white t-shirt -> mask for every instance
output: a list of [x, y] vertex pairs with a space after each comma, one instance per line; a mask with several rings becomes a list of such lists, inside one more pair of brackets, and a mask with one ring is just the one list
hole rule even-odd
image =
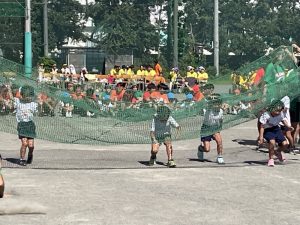
[[[291, 126], [290, 111], [289, 112], [290, 108], [290, 98], [288, 96], [284, 96], [281, 100], [282, 103], [283, 101], [285, 110], [283, 111], [284, 117], [289, 125], [290, 126]], [[285, 125], [282, 123], [280, 123], [280, 125]]]
[[261, 124], [262, 124], [265, 129], [267, 128], [276, 127], [274, 126], [279, 126], [280, 122], [284, 120], [285, 116], [284, 118], [284, 113], [282, 112], [277, 116], [273, 117], [269, 112], [264, 112], [261, 116], [259, 120]]
[[169, 116], [168, 120], [166, 121], [162, 121], [158, 119], [156, 115], [155, 115], [152, 121], [151, 127], [151, 131], [155, 132], [156, 137], [157, 136], [161, 136], [165, 134], [171, 134], [171, 126], [175, 128], [179, 127], [179, 125], [172, 116]]
[[17, 98], [16, 97], [15, 102], [16, 116], [17, 122], [26, 122], [33, 121], [33, 115], [36, 111], [37, 113], [38, 104], [35, 102], [23, 103]]
[[222, 109], [216, 110], [208, 110], [204, 109], [204, 114], [203, 125], [210, 126], [220, 126], [222, 122], [223, 118], [223, 111]]

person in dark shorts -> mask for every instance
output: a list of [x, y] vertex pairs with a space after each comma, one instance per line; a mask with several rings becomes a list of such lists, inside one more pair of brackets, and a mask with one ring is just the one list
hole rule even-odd
[[[19, 160], [20, 165], [25, 166], [32, 163], [33, 158], [34, 144], [34, 139], [36, 136], [36, 128], [35, 124], [33, 120], [34, 115], [38, 110], [38, 104], [34, 100], [35, 95], [34, 92], [34, 88], [30, 86], [23, 86], [21, 89], [21, 93], [22, 99], [16, 99], [15, 104], [17, 125], [17, 129], [19, 137], [21, 141], [20, 156], [20, 162]], [[29, 150], [27, 160], [26, 162], [25, 158], [27, 146]]]
[[[284, 112], [283, 114], [284, 107], [284, 103], [279, 100], [274, 100], [266, 112], [263, 113], [259, 119], [261, 124], [259, 134], [259, 144], [262, 144], [264, 139], [268, 142], [269, 155], [268, 166], [273, 167], [274, 165], [274, 155], [276, 155], [280, 162], [284, 162], [285, 159], [282, 152], [287, 150], [288, 144], [280, 127], [281, 121], [285, 125], [287, 129], [294, 130], [288, 123], [285, 119]], [[276, 142], [279, 147], [275, 151]]]
[[215, 93], [216, 94], [211, 94], [207, 99], [207, 106], [205, 110], [204, 108], [204, 116], [203, 123], [201, 129], [201, 144], [198, 148], [198, 159], [201, 161], [205, 160], [204, 159], [204, 152], [210, 152], [210, 143], [213, 139], [216, 142], [217, 146], [217, 151], [218, 155], [216, 161], [219, 164], [223, 164], [225, 163], [222, 154], [223, 156], [223, 150], [222, 137], [220, 132], [222, 128], [223, 117], [222, 100], [219, 94]]
[[166, 106], [158, 106], [157, 110], [157, 114], [154, 115], [151, 126], [150, 135], [152, 143], [151, 148], [151, 155], [149, 163], [150, 167], [157, 163], [156, 162], [156, 156], [158, 152], [159, 148], [162, 143], [166, 146], [166, 151], [168, 159], [167, 167], [176, 167], [175, 160], [174, 162], [173, 155], [173, 150], [171, 134], [171, 126], [177, 130], [177, 134], [174, 136], [176, 137], [180, 128], [180, 126], [170, 114], [171, 114], [171, 110]]

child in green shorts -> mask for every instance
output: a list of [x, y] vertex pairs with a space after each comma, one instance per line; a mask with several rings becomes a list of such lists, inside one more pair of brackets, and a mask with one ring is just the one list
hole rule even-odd
[[159, 106], [157, 109], [157, 114], [155, 114], [154, 118], [153, 118], [151, 127], [150, 136], [152, 141], [151, 150], [151, 157], [148, 165], [152, 166], [157, 163], [156, 162], [156, 156], [158, 152], [159, 148], [162, 143], [166, 146], [166, 150], [168, 159], [167, 167], [176, 167], [175, 160], [174, 162], [173, 155], [173, 151], [171, 135], [171, 126], [177, 129], [176, 137], [178, 134], [180, 127], [179, 125], [171, 115], [170, 117], [171, 111], [167, 106]]

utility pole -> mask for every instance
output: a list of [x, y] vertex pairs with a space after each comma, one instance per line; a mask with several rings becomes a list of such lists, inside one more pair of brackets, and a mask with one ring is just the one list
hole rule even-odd
[[178, 0], [174, 0], [174, 10], [173, 14], [174, 20], [174, 50], [173, 48], [174, 52], [173, 52], [174, 54], [173, 63], [174, 67], [178, 66]]
[[24, 57], [25, 75], [26, 77], [30, 78], [32, 74], [32, 43], [31, 24], [31, 0], [26, 0], [25, 11], [25, 40], [24, 53], [25, 51]]
[[219, 76], [219, 42], [219, 2], [218, 0], [214, 0], [214, 65], [216, 69], [216, 76]]
[[48, 34], [48, 6], [48, 2], [47, 1], [49, 0], [44, 0], [43, 11], [43, 26], [44, 42], [44, 56], [47, 57], [48, 57], [49, 51]]

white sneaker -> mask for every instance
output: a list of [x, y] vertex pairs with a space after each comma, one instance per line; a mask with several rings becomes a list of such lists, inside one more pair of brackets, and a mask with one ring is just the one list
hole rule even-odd
[[225, 164], [225, 162], [222, 156], [218, 156], [216, 160], [218, 164]]

